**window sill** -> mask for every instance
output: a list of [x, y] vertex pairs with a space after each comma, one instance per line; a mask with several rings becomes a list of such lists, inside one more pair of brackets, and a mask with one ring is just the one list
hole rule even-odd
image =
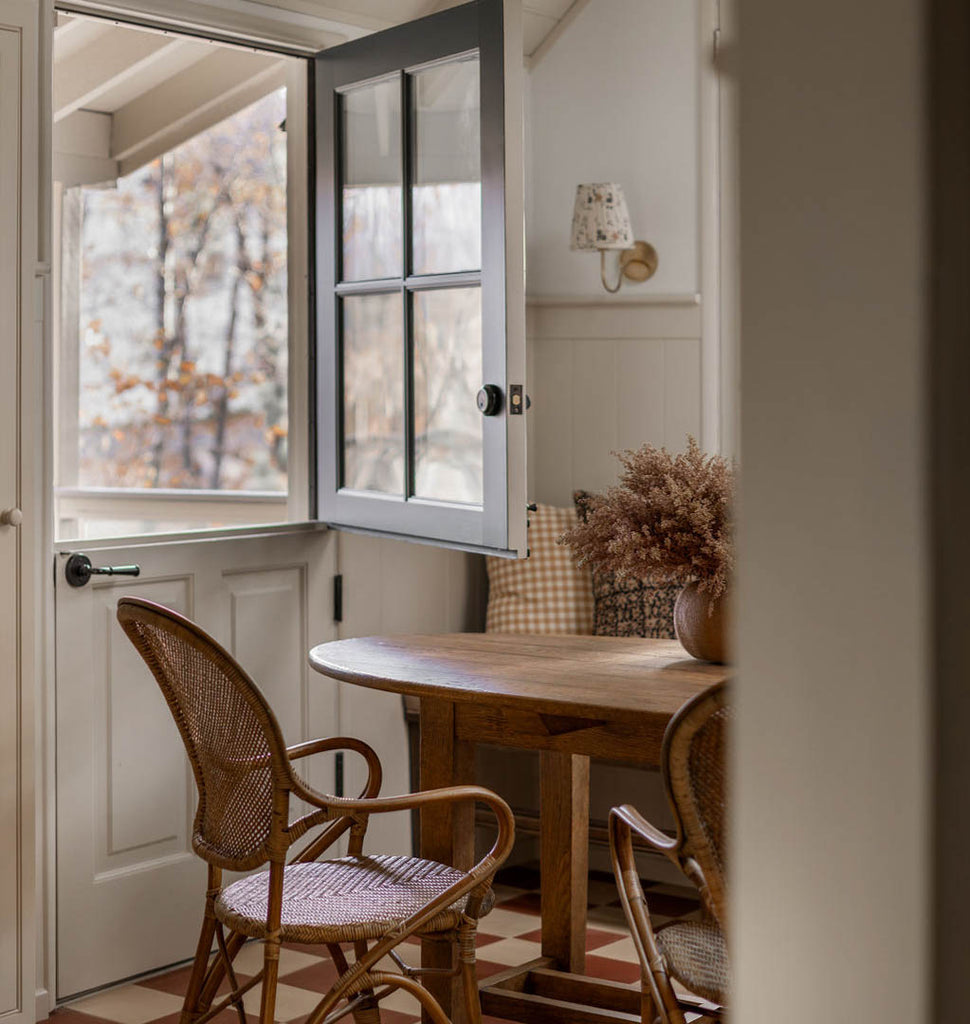
[[164, 544], [199, 542], [245, 538], [326, 532], [329, 528], [326, 523], [311, 521], [256, 524], [242, 526], [207, 528], [164, 533], [138, 534], [86, 539], [57, 540], [54, 544], [54, 550], [57, 554], [72, 552], [82, 548], [87, 551], [124, 547], [135, 547]]
[[55, 493], [57, 530], [60, 536], [55, 545], [56, 551], [69, 551], [79, 548], [101, 548], [257, 536], [320, 529], [320, 523], [287, 521], [287, 498], [284, 492], [257, 492], [104, 488], [56, 488]]

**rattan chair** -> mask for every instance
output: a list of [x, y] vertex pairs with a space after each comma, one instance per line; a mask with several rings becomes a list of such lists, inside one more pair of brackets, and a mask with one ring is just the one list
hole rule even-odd
[[[673, 837], [652, 826], [631, 805], [612, 809], [610, 819], [610, 839], [613, 868], [622, 904], [643, 971], [642, 1024], [685, 1024], [685, 1009], [703, 1013], [707, 1020], [721, 1020], [727, 1000], [729, 964], [725, 936], [725, 741], [730, 712], [723, 683], [704, 691], [682, 707], [670, 722], [664, 737], [660, 766], [676, 825]], [[678, 921], [654, 928], [651, 923], [648, 898], [644, 896], [634, 858], [632, 835], [636, 832], [651, 848], [666, 855], [699, 889], [705, 914], [703, 921]], [[675, 993], [672, 978], [700, 998], [692, 999]]]
[[[273, 1022], [281, 943], [326, 944], [339, 975], [305, 1023], [328, 1024], [351, 1012], [358, 1024], [375, 1024], [380, 1020], [379, 999], [400, 988], [413, 994], [435, 1024], [448, 1024], [440, 1005], [418, 978], [424, 971], [409, 967], [394, 949], [410, 935], [451, 940], [457, 949], [453, 970], [436, 972], [461, 977], [467, 1015], [472, 1022], [481, 1020], [474, 963], [477, 919], [490, 909], [492, 875], [511, 850], [515, 822], [506, 803], [485, 788], [469, 786], [377, 799], [382, 774], [376, 753], [361, 741], [343, 737], [315, 740], [287, 748], [275, 717], [260, 690], [221, 646], [188, 619], [158, 604], [127, 597], [119, 600], [117, 614], [122, 627], [155, 676], [178, 726], [195, 775], [199, 798], [192, 839], [193, 849], [209, 866], [203, 923], [181, 1017], [182, 1024], [203, 1024], [229, 1006], [235, 1006], [242, 1024], [247, 1024], [241, 997], [262, 981], [260, 1024]], [[471, 800], [489, 805], [498, 819], [497, 837], [489, 853], [468, 871], [418, 858], [362, 854], [368, 815]], [[370, 777], [360, 799], [344, 799], [317, 793], [293, 771], [292, 762], [315, 753], [340, 749], [355, 751], [366, 759]], [[247, 937], [263, 940], [263, 971], [240, 985], [231, 964]], [[321, 861], [321, 855], [344, 833], [349, 833], [347, 856]], [[222, 870], [251, 871], [269, 863], [267, 869], [223, 887]], [[290, 822], [290, 797], [304, 801], [313, 809]], [[308, 844], [287, 862], [292, 844], [306, 835]], [[354, 945], [355, 959], [350, 965], [340, 944]], [[215, 1002], [217, 992], [227, 977], [231, 992]], [[315, 826], [326, 826], [318, 836], [307, 835]], [[210, 960], [214, 938], [218, 952]]]

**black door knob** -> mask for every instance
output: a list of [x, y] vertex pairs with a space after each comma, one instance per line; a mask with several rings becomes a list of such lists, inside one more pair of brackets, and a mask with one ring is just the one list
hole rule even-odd
[[483, 415], [490, 416], [496, 415], [501, 409], [502, 403], [502, 391], [499, 386], [492, 384], [487, 384], [480, 388], [477, 394], [476, 400], [478, 408]]

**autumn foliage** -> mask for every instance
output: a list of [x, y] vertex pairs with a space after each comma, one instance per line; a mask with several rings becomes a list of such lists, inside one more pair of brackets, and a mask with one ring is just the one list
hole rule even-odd
[[285, 136], [278, 127], [285, 111], [285, 93], [278, 92], [205, 131], [108, 188], [79, 188], [80, 225], [79, 354], [80, 365], [78, 482], [83, 486], [212, 489], [286, 490], [287, 463], [287, 309]]

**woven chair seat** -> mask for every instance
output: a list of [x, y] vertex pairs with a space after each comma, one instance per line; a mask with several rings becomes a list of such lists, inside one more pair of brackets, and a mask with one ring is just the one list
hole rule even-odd
[[[352, 856], [326, 861], [289, 864], [284, 871], [281, 925], [281, 940], [302, 943], [326, 943], [379, 938], [457, 882], [468, 877], [465, 872], [431, 861], [401, 856], [383, 855], [379, 856]], [[239, 880], [223, 890], [215, 902], [215, 916], [232, 930], [253, 938], [265, 937], [269, 874], [265, 871]], [[468, 897], [462, 897], [421, 929], [422, 933], [442, 932], [457, 928]], [[494, 899], [490, 889], [480, 911], [480, 917], [491, 909]]]
[[721, 1005], [726, 1004], [729, 985], [729, 961], [723, 934], [717, 924], [695, 921], [686, 921], [669, 924], [656, 931], [657, 946], [664, 958], [669, 974], [692, 992]]

